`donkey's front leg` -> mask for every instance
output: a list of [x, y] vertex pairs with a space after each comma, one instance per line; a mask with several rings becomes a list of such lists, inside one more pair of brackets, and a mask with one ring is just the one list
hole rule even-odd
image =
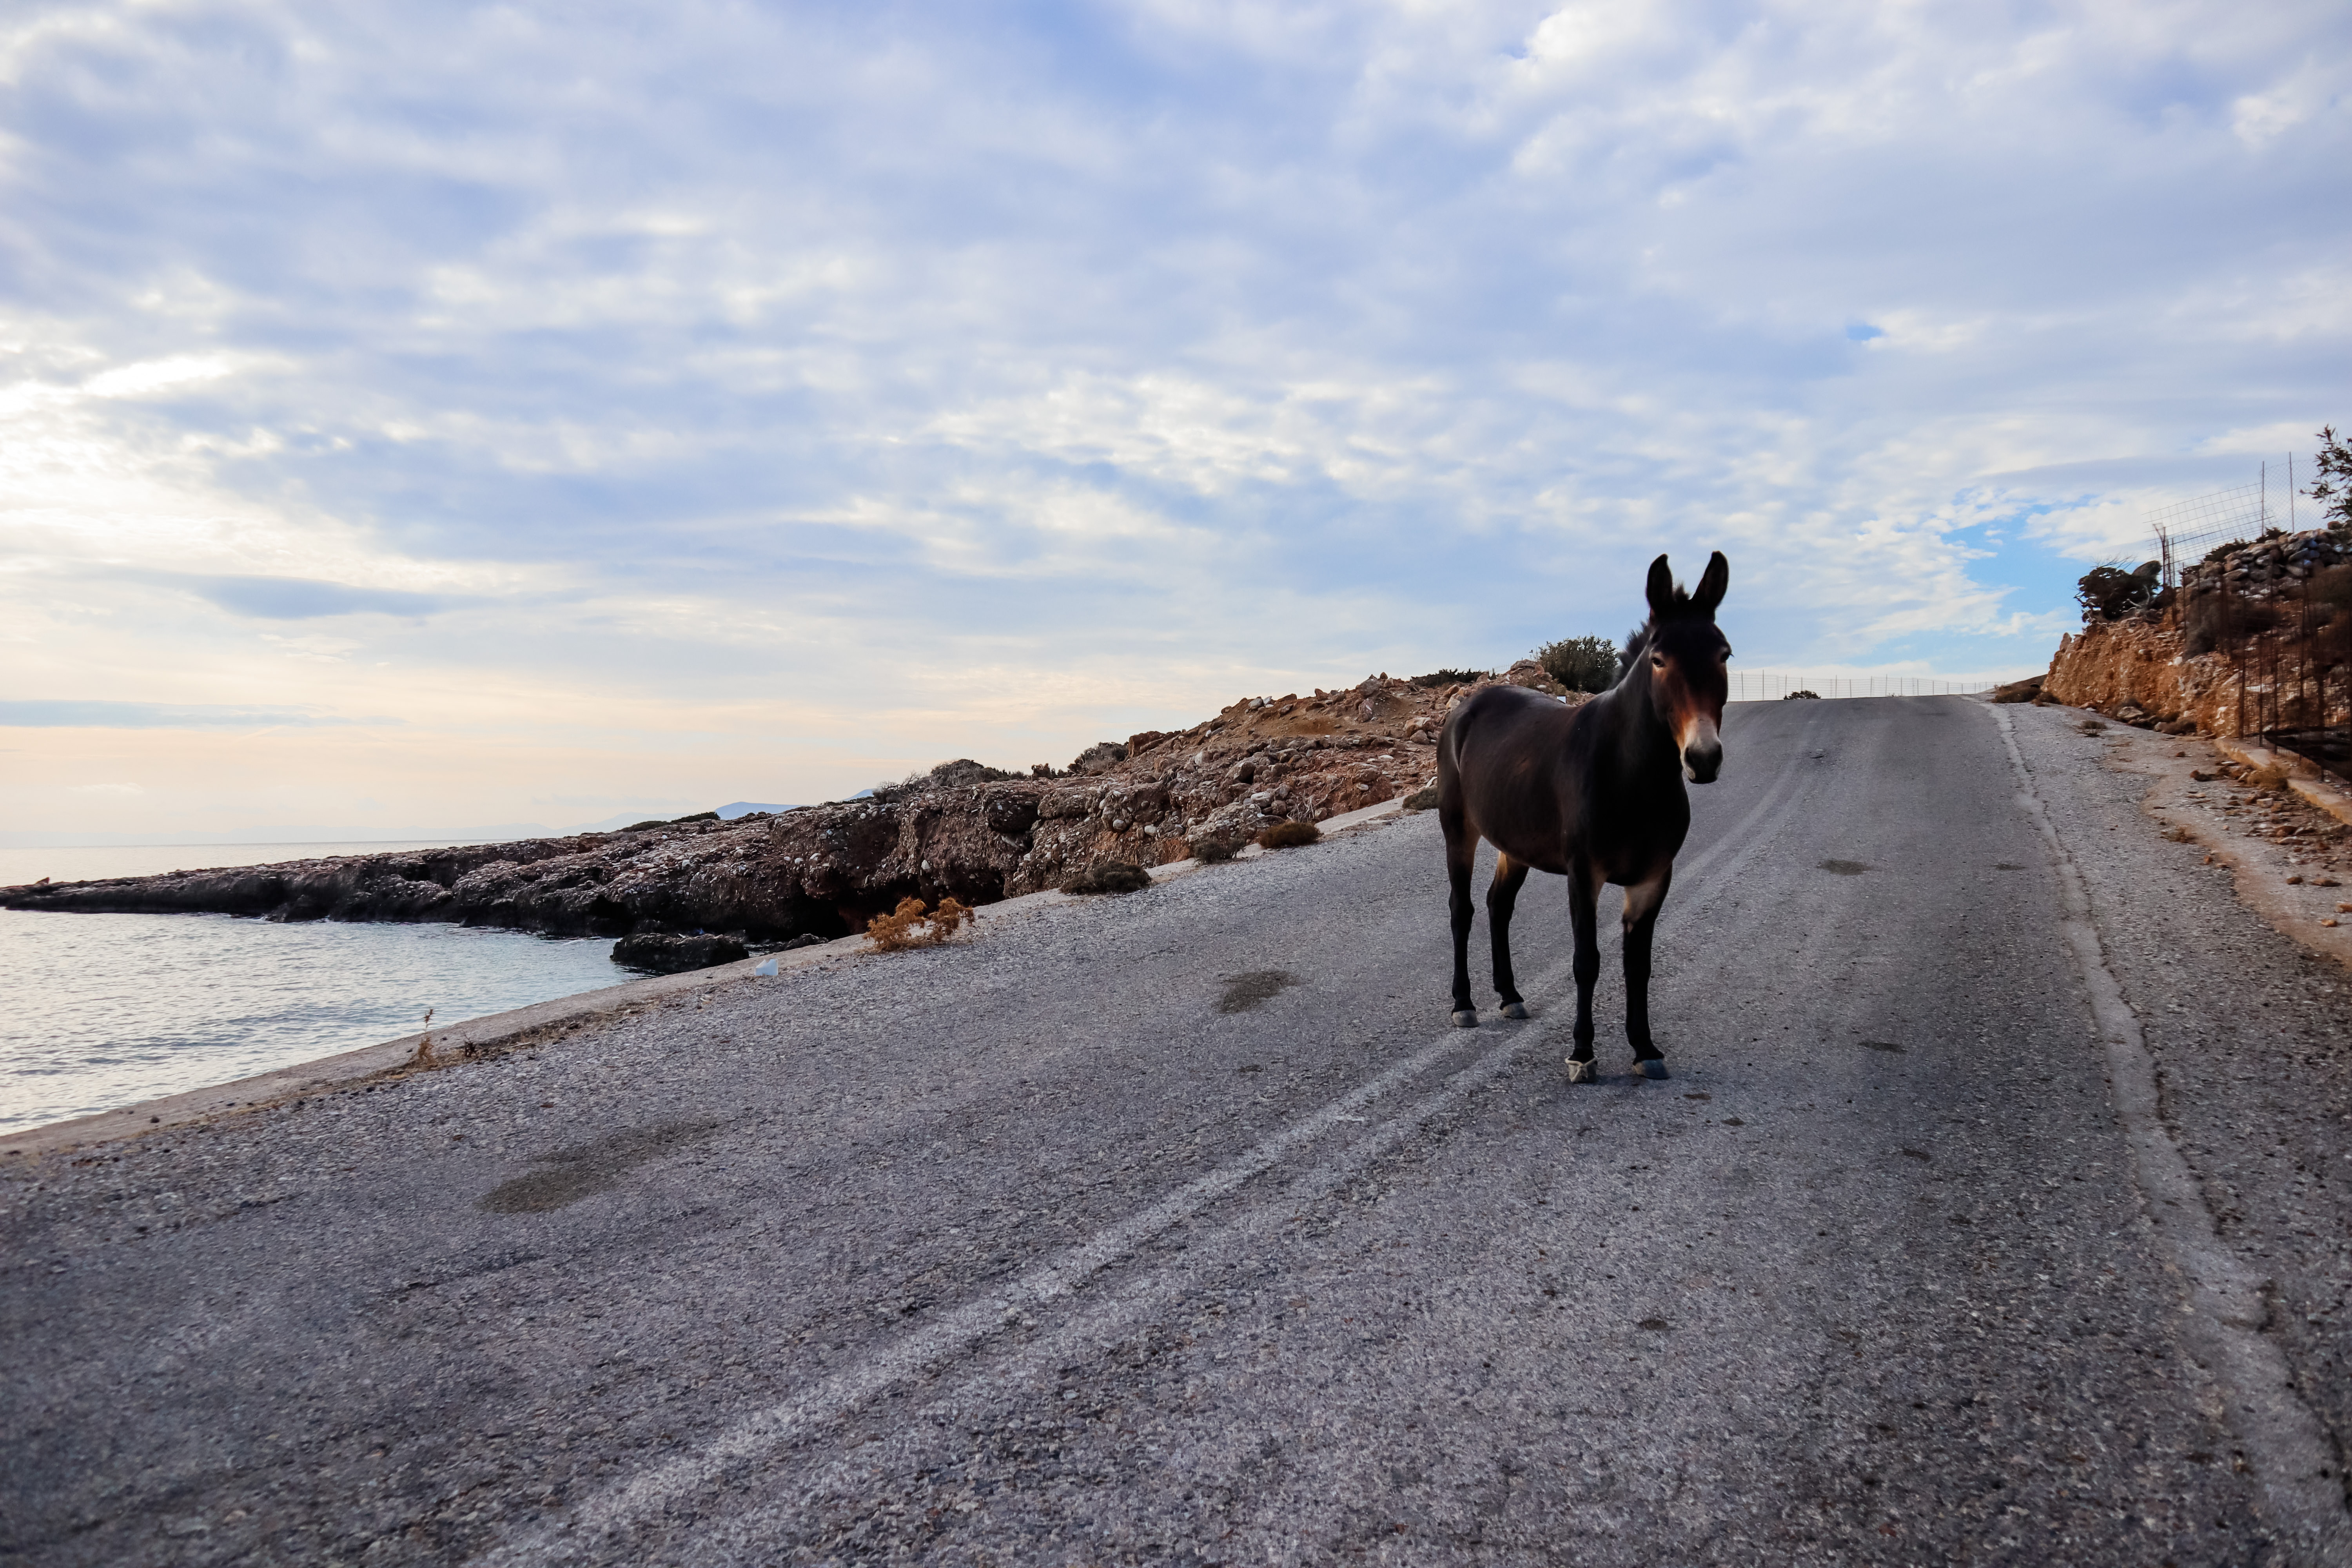
[[1626, 988], [1626, 1036], [1633, 1049], [1635, 1072], [1650, 1079], [1662, 1081], [1668, 1077], [1662, 1053], [1653, 1045], [1647, 1008], [1654, 927], [1671, 880], [1670, 864], [1649, 880], [1627, 888], [1623, 912], [1624, 929], [1623, 962]]
[[1528, 1012], [1515, 981], [1509, 949], [1509, 929], [1518, 891], [1527, 879], [1528, 866], [1498, 852], [1495, 877], [1486, 895], [1492, 952], [1494, 983], [1500, 998], [1502, 1016], [1516, 1019], [1527, 1018]]
[[1573, 971], [1578, 994], [1572, 1053], [1566, 1060], [1570, 1082], [1596, 1081], [1591, 998], [1601, 965], [1597, 942], [1597, 902], [1600, 881], [1597, 870], [1583, 861], [1570, 862], [1569, 886], [1573, 937]]

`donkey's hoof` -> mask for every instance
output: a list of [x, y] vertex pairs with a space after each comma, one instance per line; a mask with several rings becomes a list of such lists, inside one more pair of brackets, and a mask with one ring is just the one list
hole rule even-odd
[[1500, 1009], [1501, 1016], [1507, 1019], [1526, 1019], [1530, 1016], [1523, 1002], [1515, 1001], [1505, 1004]]
[[1642, 1077], [1654, 1081], [1664, 1081], [1669, 1077], [1664, 1058], [1654, 1058], [1637, 1061], [1634, 1065], [1634, 1070]]
[[1573, 1057], [1565, 1058], [1568, 1074], [1568, 1079], [1570, 1083], [1597, 1082], [1596, 1062], [1589, 1059], [1580, 1060]]
[[1451, 1015], [1451, 1021], [1454, 1027], [1472, 1028], [1477, 1026], [1478, 1019], [1476, 1011], [1469, 1009], [1454, 1010]]

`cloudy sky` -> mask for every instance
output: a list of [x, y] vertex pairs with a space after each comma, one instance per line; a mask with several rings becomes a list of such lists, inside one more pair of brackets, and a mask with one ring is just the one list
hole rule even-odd
[[1649, 556], [1733, 561], [1725, 619], [1742, 668], [1993, 675], [2045, 664], [2085, 563], [2143, 554], [2146, 511], [2308, 457], [2320, 422], [2352, 423], [2352, 13], [2339, 4], [1389, 3], [437, 5], [31, 2], [0, 16], [0, 806], [11, 832], [408, 831], [826, 798], [949, 756], [1060, 763], [1092, 739], [1192, 721], [1234, 697], [1510, 659], [1550, 637], [1627, 628]]

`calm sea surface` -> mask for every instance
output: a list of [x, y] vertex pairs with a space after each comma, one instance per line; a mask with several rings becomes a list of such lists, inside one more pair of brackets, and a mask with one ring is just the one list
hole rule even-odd
[[[610, 963], [611, 939], [561, 940], [443, 925], [280, 924], [226, 916], [84, 915], [0, 910], [0, 1131], [22, 1128], [190, 1089], [395, 1037], [416, 1029], [427, 1006], [449, 1023], [635, 979]], [[60, 881], [428, 846], [357, 844], [0, 849], [0, 886], [50, 877]]]

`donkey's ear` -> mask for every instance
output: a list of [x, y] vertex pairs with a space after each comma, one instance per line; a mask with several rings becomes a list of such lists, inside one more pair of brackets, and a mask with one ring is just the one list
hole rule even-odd
[[1670, 617], [1675, 606], [1675, 584], [1667, 556], [1662, 553], [1652, 564], [1647, 576], [1646, 595], [1654, 620], [1663, 620]]
[[1711, 617], [1726, 594], [1728, 579], [1727, 559], [1718, 551], [1712, 553], [1707, 565], [1692, 596], [1693, 606], [1700, 613]]

